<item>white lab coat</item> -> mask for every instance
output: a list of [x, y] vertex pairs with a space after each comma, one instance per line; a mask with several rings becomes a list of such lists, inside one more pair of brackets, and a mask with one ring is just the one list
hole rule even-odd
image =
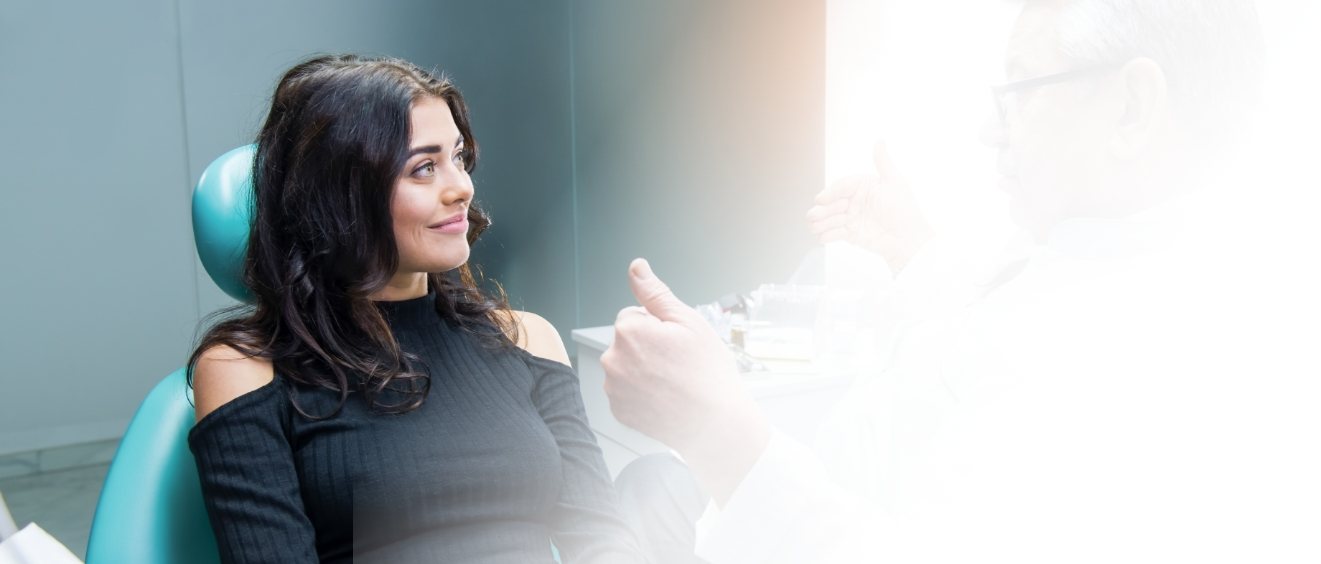
[[1321, 345], [1321, 312], [1315, 254], [1298, 255], [1296, 234], [1278, 225], [1256, 225], [1251, 233], [1224, 228], [1218, 199], [1165, 207], [1128, 220], [1072, 220], [1055, 228], [1048, 244], [1031, 247], [1021, 272], [994, 288], [976, 280], [965, 294], [905, 325], [884, 368], [858, 381], [809, 447], [779, 434], [699, 540], [698, 554], [712, 563], [1027, 562], [1321, 562]]

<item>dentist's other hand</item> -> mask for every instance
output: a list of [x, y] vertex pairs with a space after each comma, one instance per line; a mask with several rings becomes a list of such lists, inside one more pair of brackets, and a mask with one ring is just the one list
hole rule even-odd
[[759, 407], [744, 388], [733, 355], [705, 320], [675, 296], [664, 282], [654, 275], [645, 259], [635, 259], [629, 269], [629, 284], [640, 306], [621, 309], [616, 321], [614, 342], [600, 358], [606, 374], [605, 389], [616, 419], [674, 448], [692, 468], [699, 481], [720, 504], [725, 502], [763, 451], [770, 438], [770, 428]]
[[883, 143], [874, 147], [873, 158], [876, 174], [847, 177], [837, 181], [818, 194], [806, 217], [810, 228], [822, 243], [845, 240], [882, 255], [893, 272], [899, 272], [925, 243], [932, 237], [932, 231], [911, 193], [908, 184], [900, 175], [891, 161]]

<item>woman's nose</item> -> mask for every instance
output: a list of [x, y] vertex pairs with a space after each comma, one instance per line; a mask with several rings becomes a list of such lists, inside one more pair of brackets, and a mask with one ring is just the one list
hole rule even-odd
[[471, 202], [474, 194], [474, 187], [470, 177], [466, 172], [456, 167], [451, 169], [448, 174], [443, 176], [442, 180], [445, 184], [442, 194], [442, 203], [447, 206], [463, 202]]

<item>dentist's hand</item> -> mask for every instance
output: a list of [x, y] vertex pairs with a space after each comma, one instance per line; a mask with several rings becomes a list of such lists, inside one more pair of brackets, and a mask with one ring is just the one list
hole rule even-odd
[[879, 254], [885, 258], [892, 271], [899, 272], [925, 243], [932, 237], [932, 231], [911, 193], [907, 183], [898, 173], [883, 145], [879, 144], [874, 148], [873, 157], [876, 174], [843, 178], [819, 193], [806, 218], [812, 231], [822, 243], [846, 240]]
[[622, 309], [616, 320], [614, 342], [600, 358], [606, 374], [605, 391], [610, 400], [612, 412], [618, 420], [676, 449], [709, 493], [720, 503], [726, 501], [769, 442], [770, 428], [759, 407], [743, 387], [734, 357], [708, 323], [697, 312], [675, 297], [666, 284], [656, 277], [645, 260], [637, 258], [629, 267], [629, 285], [641, 306]]

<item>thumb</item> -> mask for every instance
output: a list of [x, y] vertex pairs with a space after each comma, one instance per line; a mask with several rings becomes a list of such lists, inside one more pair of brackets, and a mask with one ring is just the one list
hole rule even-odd
[[695, 312], [675, 296], [668, 286], [653, 273], [648, 262], [644, 259], [638, 258], [631, 262], [629, 269], [629, 282], [631, 290], [639, 304], [645, 308], [652, 315], [664, 321], [687, 321], [691, 319], [690, 315]]

